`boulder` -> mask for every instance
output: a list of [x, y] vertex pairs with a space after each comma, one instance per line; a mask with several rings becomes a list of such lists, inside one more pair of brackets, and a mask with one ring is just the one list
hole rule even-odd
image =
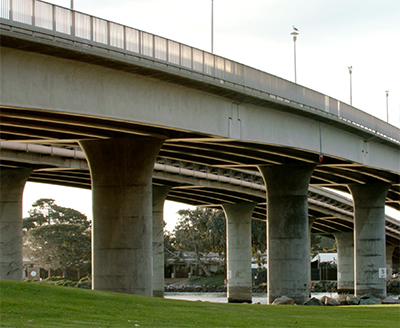
[[355, 295], [349, 294], [351, 295], [348, 295], [346, 299], [347, 305], [358, 305], [360, 300], [359, 298], [354, 296]]
[[308, 300], [308, 301], [303, 304], [303, 305], [314, 306], [321, 306], [325, 305], [321, 302], [322, 301], [314, 297], [312, 297], [312, 298]]
[[276, 298], [273, 302], [272, 304], [275, 305], [294, 305], [294, 303], [293, 299], [289, 298], [286, 296], [281, 296], [283, 297]]
[[382, 300], [382, 304], [400, 304], [400, 298], [390, 297], [388, 297]]
[[378, 298], [371, 297], [369, 298], [360, 298], [359, 306], [360, 305], [373, 305], [380, 304], [382, 303], [380, 299]]
[[327, 296], [323, 296], [321, 299], [321, 301], [324, 305], [331, 306], [336, 306], [340, 305], [340, 302], [332, 298]]

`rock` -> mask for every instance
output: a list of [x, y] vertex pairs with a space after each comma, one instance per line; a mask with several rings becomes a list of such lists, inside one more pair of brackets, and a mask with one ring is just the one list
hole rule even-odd
[[323, 306], [324, 304], [318, 299], [314, 297], [313, 297], [303, 304], [303, 305], [314, 306]]
[[332, 298], [327, 296], [323, 296], [321, 299], [321, 301], [324, 305], [331, 306], [336, 306], [340, 305], [340, 302]]
[[367, 299], [371, 298], [371, 294], [366, 294], [361, 296], [360, 295], [360, 300], [363, 299]]
[[382, 304], [380, 299], [378, 298], [371, 297], [369, 298], [360, 298], [359, 306], [360, 305], [371, 305]]
[[358, 297], [354, 297], [356, 296], [349, 294], [351, 295], [348, 295], [346, 299], [347, 303], [347, 305], [358, 305], [360, 300], [359, 299]]
[[281, 296], [283, 297], [276, 298], [273, 302], [272, 304], [275, 305], [293, 305], [294, 303], [294, 301], [290, 298], [289, 298], [286, 296]]
[[389, 297], [385, 298], [383, 301], [382, 299], [382, 304], [400, 304], [400, 299], [398, 298], [392, 297]]

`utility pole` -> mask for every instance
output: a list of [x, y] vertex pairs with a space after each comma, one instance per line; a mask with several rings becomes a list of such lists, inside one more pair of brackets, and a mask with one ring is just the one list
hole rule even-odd
[[214, 21], [214, 0], [211, 0], [211, 53], [214, 53]]
[[352, 105], [352, 66], [348, 66], [349, 73], [350, 77], [350, 105]]
[[293, 32], [290, 34], [293, 36], [294, 48], [294, 67], [295, 83], [297, 83], [297, 77], [296, 60], [296, 46], [297, 36], [299, 35], [298, 30], [294, 25], [293, 28]]
[[387, 121], [389, 124], [389, 118], [388, 105], [388, 101], [389, 91], [386, 91], [386, 111]]

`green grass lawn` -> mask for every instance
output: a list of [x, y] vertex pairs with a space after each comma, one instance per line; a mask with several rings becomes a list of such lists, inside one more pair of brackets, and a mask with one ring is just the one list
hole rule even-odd
[[209, 327], [251, 327], [336, 327], [400, 327], [400, 306], [359, 306], [323, 307], [301, 306], [283, 306], [215, 303], [182, 301], [87, 290], [70, 287], [55, 286], [33, 283], [12, 282], [2, 280], [0, 284], [0, 327], [194, 327], [198, 328]]

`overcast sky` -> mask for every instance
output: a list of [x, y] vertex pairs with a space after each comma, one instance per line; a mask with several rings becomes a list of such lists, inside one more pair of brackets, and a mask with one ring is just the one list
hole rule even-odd
[[[394, 0], [231, 0], [214, 0], [214, 53], [292, 81], [294, 80], [294, 53], [293, 40], [290, 35], [293, 24], [298, 28], [300, 34], [297, 41], [297, 83], [328, 95], [344, 102], [350, 103], [350, 80], [348, 66], [353, 66], [353, 106], [386, 121], [386, 95], [385, 91], [389, 90], [389, 123], [399, 127], [400, 111], [400, 0]], [[74, 0], [74, 9], [83, 12], [155, 34], [211, 52], [211, 0]], [[47, 2], [69, 7], [71, 0], [57, 0]], [[56, 201], [61, 205], [61, 197], [55, 196]], [[63, 198], [68, 199], [72, 197], [69, 193]], [[39, 193], [35, 193], [36, 198], [41, 197]], [[29, 189], [29, 182], [25, 194]]]

